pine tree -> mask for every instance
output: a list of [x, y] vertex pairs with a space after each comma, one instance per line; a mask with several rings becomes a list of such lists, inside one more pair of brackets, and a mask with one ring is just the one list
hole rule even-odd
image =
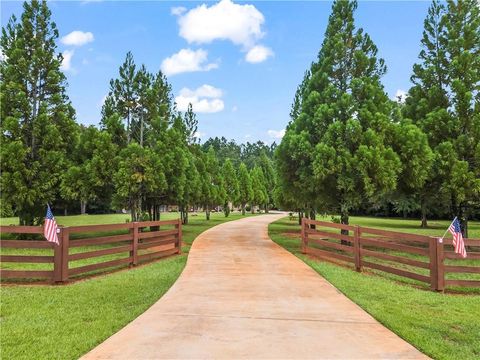
[[187, 141], [190, 145], [196, 143], [197, 141], [197, 137], [198, 121], [196, 117], [196, 115], [193, 111], [192, 105], [191, 102], [188, 106], [187, 110], [184, 115], [184, 121], [186, 128], [187, 132], [186, 130]]
[[265, 204], [268, 200], [268, 196], [266, 188], [266, 183], [265, 178], [262, 171], [260, 167], [256, 166], [250, 171], [250, 175], [252, 188], [251, 211], [254, 213], [254, 205], [258, 205], [260, 207]]
[[274, 190], [276, 186], [276, 177], [272, 161], [263, 151], [258, 162], [263, 174], [265, 181], [265, 189], [267, 193], [267, 197], [265, 203], [265, 212], [268, 213], [269, 208], [274, 202]]
[[448, 55], [450, 91], [452, 109], [449, 109], [453, 116], [454, 124], [450, 137], [450, 145], [439, 146], [443, 163], [449, 163], [444, 171], [445, 177], [444, 188], [450, 194], [452, 206], [452, 213], [460, 219], [465, 236], [468, 236], [467, 222], [469, 213], [475, 205], [480, 203], [480, 139], [480, 7], [477, 0], [466, 0], [456, 1], [448, 0], [445, 21], [447, 35], [446, 50]]
[[230, 203], [233, 204], [235, 203], [238, 197], [239, 190], [239, 186], [236, 173], [232, 163], [230, 159], [227, 159], [224, 163], [222, 167], [222, 175], [224, 182], [225, 186], [226, 196], [225, 202], [223, 207], [224, 211], [225, 217], [228, 217], [230, 213]]
[[241, 206], [242, 211], [242, 215], [245, 215], [245, 209], [246, 205], [253, 197], [253, 192], [251, 180], [250, 175], [246, 166], [243, 162], [240, 165], [238, 172], [238, 177], [237, 175], [239, 185], [238, 202]]
[[57, 49], [58, 30], [51, 18], [51, 13], [46, 2], [34, 0], [23, 4], [23, 12], [18, 22], [14, 15], [2, 30], [1, 45], [4, 57], [0, 64], [0, 100], [2, 105], [0, 111], [2, 144], [1, 148], [2, 168], [1, 185], [3, 202], [13, 205], [22, 225], [32, 225], [44, 217], [46, 203], [56, 200], [61, 176], [65, 169], [66, 154], [72, 153], [76, 128], [74, 110], [65, 92], [66, 79], [60, 68], [63, 57], [56, 53]]
[[110, 80], [110, 91], [109, 96], [112, 96], [115, 100], [116, 113], [117, 111], [126, 122], [127, 143], [130, 143], [132, 136], [132, 120], [136, 107], [137, 109], [138, 95], [138, 85], [136, 67], [132, 53], [128, 52], [124, 62], [119, 69], [119, 78]]
[[420, 63], [414, 65], [411, 79], [414, 85], [410, 90], [403, 109], [404, 116], [420, 127], [427, 136], [429, 144], [434, 152], [434, 162], [427, 181], [417, 193], [419, 199], [422, 217], [422, 227], [427, 227], [427, 219], [428, 209], [437, 202], [439, 206], [447, 201], [439, 199], [442, 185], [439, 166], [437, 147], [442, 138], [448, 135], [450, 130], [447, 125], [451, 120], [451, 116], [447, 110], [449, 106], [448, 89], [448, 61], [445, 47], [446, 43], [446, 31], [444, 19], [445, 8], [443, 4], [438, 1], [433, 1], [429, 9], [428, 14], [424, 22], [424, 30], [421, 42], [422, 49], [419, 55]]
[[370, 37], [361, 29], [355, 29], [354, 14], [358, 2], [334, 1], [332, 11], [317, 62], [312, 65], [301, 103], [301, 110], [296, 118], [290, 123], [277, 151], [278, 173], [302, 202], [314, 210], [323, 210], [341, 214], [341, 223], [348, 224], [350, 211], [368, 201], [375, 201], [395, 188], [401, 164], [397, 155], [388, 143], [388, 138], [392, 131], [391, 119], [392, 105], [380, 82], [380, 78], [386, 71], [385, 62], [377, 57], [377, 49]]
[[420, 62], [414, 65], [412, 79], [414, 86], [410, 89], [404, 110], [405, 116], [411, 119], [427, 134], [429, 144], [434, 152], [434, 165], [429, 179], [420, 192], [422, 208], [422, 225], [426, 227], [426, 216], [429, 208], [437, 202], [442, 204], [450, 203], [451, 212], [461, 220], [462, 225], [466, 226], [469, 209], [479, 201], [480, 191], [479, 149], [480, 137], [480, 102], [479, 98], [480, 80], [480, 22], [479, 9], [475, 0], [459, 1], [448, 1], [447, 6], [435, 0], [430, 7], [424, 25], [424, 31], [421, 43], [422, 49], [419, 56]]

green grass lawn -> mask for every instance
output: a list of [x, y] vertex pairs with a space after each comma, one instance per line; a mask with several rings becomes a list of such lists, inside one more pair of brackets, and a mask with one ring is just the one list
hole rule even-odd
[[[0, 339], [1, 359], [75, 359], [88, 351], [124, 326], [142, 313], [162, 296], [176, 280], [185, 266], [188, 251], [194, 239], [204, 230], [224, 222], [243, 218], [239, 213], [233, 213], [226, 219], [223, 214], [212, 214], [211, 221], [206, 221], [204, 214], [190, 217], [190, 224], [183, 227], [184, 253], [180, 256], [174, 256], [134, 268], [103, 275], [62, 286], [22, 285], [1, 285], [1, 326]], [[123, 223], [128, 216], [124, 215], [85, 215], [56, 218], [61, 225], [78, 225], [114, 223]], [[179, 217], [178, 214], [169, 214], [162, 214], [163, 220]], [[15, 224], [15, 219], [2, 219], [1, 224]]]
[[[348, 268], [326, 262], [301, 254], [300, 241], [300, 229], [297, 221], [285, 218], [271, 224], [269, 228], [270, 238], [301, 259], [329, 281], [347, 296], [387, 327], [426, 354], [436, 359], [478, 359], [480, 355], [480, 297], [478, 292], [460, 294], [438, 293], [406, 283], [399, 282], [393, 277], [373, 272], [366, 274], [356, 272]], [[431, 222], [432, 228], [426, 229], [418, 229], [419, 222], [411, 220], [385, 219], [353, 217], [350, 223], [366, 226], [398, 231], [441, 236], [450, 223], [446, 221]], [[470, 237], [480, 237], [480, 224], [471, 222]]]

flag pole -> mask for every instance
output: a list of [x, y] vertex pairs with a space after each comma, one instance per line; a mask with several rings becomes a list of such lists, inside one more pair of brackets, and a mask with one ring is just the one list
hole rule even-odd
[[447, 228], [447, 229], [441, 238], [439, 238], [439, 242], [442, 243], [444, 238], [448, 231], [448, 230], [453, 223], [457, 218], [457, 215], [452, 221], [450, 225]]

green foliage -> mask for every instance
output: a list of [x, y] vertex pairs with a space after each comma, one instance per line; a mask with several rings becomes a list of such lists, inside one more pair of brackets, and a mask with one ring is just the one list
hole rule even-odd
[[377, 57], [377, 49], [369, 36], [360, 29], [355, 29], [353, 14], [357, 6], [357, 2], [335, 1], [317, 62], [312, 64], [297, 92], [292, 113], [293, 118], [277, 151], [277, 170], [283, 182], [282, 189], [291, 188], [293, 193], [288, 198], [297, 197], [297, 201], [317, 210], [327, 209], [342, 213], [342, 221], [348, 223], [348, 213], [364, 203], [376, 201], [395, 189], [401, 166], [400, 159], [388, 141], [395, 129], [390, 120], [392, 105], [381, 85], [380, 78], [386, 70], [383, 60]]
[[239, 185], [238, 202], [241, 206], [242, 210], [242, 215], [245, 215], [245, 207], [248, 202], [252, 200], [254, 195], [250, 175], [246, 166], [244, 163], [241, 163], [239, 168], [237, 177]]
[[245, 163], [248, 169], [254, 168], [254, 165], [259, 164], [260, 159], [263, 154], [270, 158], [273, 158], [273, 153], [276, 147], [276, 144], [268, 145], [259, 140], [255, 143], [238, 144], [233, 140], [228, 141], [224, 136], [220, 138], [216, 137], [214, 138], [209, 138], [202, 146], [203, 151], [207, 152], [211, 145], [216, 153], [220, 163], [223, 164], [228, 158], [232, 162], [235, 168], [238, 168], [241, 162]]
[[420, 192], [424, 218], [435, 199], [441, 198], [443, 204], [449, 204], [450, 211], [465, 222], [468, 214], [474, 206], [478, 206], [480, 197], [480, 168], [478, 158], [480, 138], [480, 100], [479, 96], [480, 72], [480, 10], [475, 0], [457, 1], [447, 1], [446, 5], [438, 1], [434, 1], [428, 11], [421, 43], [420, 62], [414, 65], [412, 78], [414, 85], [410, 90], [403, 113], [424, 131], [433, 150], [434, 156], [433, 168], [425, 185]]
[[113, 178], [116, 190], [115, 197], [116, 203], [132, 210], [132, 220], [137, 222], [141, 214], [142, 203], [148, 195], [164, 191], [168, 185], [163, 170], [162, 164], [158, 156], [151, 150], [147, 148], [143, 148], [136, 143], [131, 143], [124, 149], [120, 153], [118, 157], [118, 169]]
[[239, 184], [237, 179], [237, 175], [230, 159], [227, 159], [224, 163], [221, 170], [225, 188], [226, 195], [224, 205], [224, 212], [226, 217], [228, 217], [230, 212], [230, 207], [229, 203], [234, 204], [237, 200], [239, 196]]
[[62, 175], [65, 170], [67, 153], [71, 153], [75, 129], [75, 113], [65, 92], [66, 80], [60, 69], [63, 55], [57, 55], [56, 41], [58, 37], [58, 31], [55, 24], [51, 21], [51, 14], [46, 1], [35, 1], [25, 2], [20, 20], [13, 16], [2, 30], [1, 45], [4, 57], [0, 63], [1, 84], [0, 89], [1, 108], [0, 112], [1, 124], [1, 142], [2, 174], [1, 178], [2, 200], [11, 205], [20, 216], [22, 225], [32, 225], [44, 215], [46, 203], [54, 201], [58, 196], [57, 190]]
[[117, 146], [113, 144], [109, 133], [100, 131], [93, 126], [87, 128], [82, 126], [79, 128], [80, 134], [74, 152], [71, 157], [71, 163], [67, 170], [63, 176], [60, 188], [62, 197], [68, 200], [76, 200], [81, 202], [82, 206], [82, 213], [85, 213], [85, 207], [87, 202], [98, 199], [99, 197], [103, 198], [105, 202], [110, 203], [112, 194], [111, 180], [114, 172], [117, 152]]
[[263, 152], [259, 160], [259, 165], [262, 171], [264, 179], [264, 184], [267, 196], [265, 202], [265, 209], [268, 213], [269, 206], [274, 205], [274, 191], [276, 184], [276, 174], [275, 174], [273, 161]]
[[252, 207], [255, 205], [260, 205], [258, 206], [265, 205], [268, 201], [268, 194], [266, 188], [266, 183], [264, 175], [261, 168], [256, 166], [251, 170], [250, 175], [253, 195], [251, 199]]

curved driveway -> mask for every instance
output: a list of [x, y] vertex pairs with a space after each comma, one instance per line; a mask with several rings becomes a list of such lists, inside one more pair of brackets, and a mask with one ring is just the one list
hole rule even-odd
[[427, 357], [380, 324], [300, 260], [270, 240], [267, 231], [268, 224], [286, 214], [272, 214], [247, 218], [218, 225], [201, 234], [195, 241], [190, 251], [186, 267], [177, 281], [167, 293], [148, 310], [124, 328], [84, 356], [85, 359], [157, 359], [162, 358], [207, 359], [284, 359], [288, 358], [359, 359], [418, 359]]

